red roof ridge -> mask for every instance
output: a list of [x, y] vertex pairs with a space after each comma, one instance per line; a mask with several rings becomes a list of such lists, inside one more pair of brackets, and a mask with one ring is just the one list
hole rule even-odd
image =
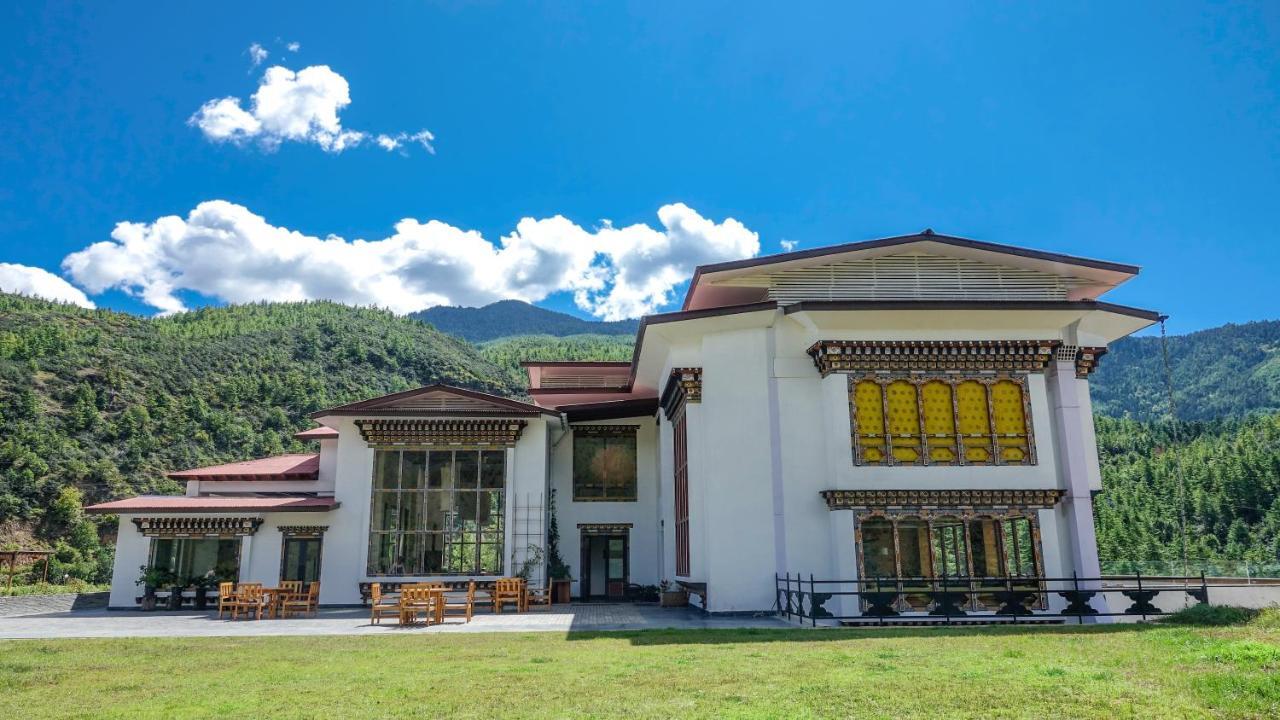
[[318, 480], [319, 460], [319, 453], [299, 453], [282, 455], [173, 472], [166, 476], [172, 479], [183, 480]]

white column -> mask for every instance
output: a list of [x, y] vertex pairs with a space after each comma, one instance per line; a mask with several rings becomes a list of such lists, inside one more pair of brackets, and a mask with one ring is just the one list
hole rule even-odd
[[[1085, 417], [1081, 399], [1083, 381], [1076, 377], [1074, 357], [1054, 360], [1048, 379], [1055, 417], [1056, 444], [1059, 468], [1065, 488], [1065, 495], [1061, 503], [1061, 513], [1071, 539], [1070, 550], [1071, 565], [1078, 577], [1099, 578], [1101, 573], [1092, 508], [1089, 461], [1097, 456], [1086, 447], [1085, 423], [1092, 425], [1092, 417]], [[1105, 605], [1099, 598], [1095, 598], [1095, 606], [1101, 608]]]

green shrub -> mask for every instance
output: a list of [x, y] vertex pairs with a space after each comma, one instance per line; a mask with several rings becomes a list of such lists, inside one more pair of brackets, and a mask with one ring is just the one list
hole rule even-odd
[[1247, 623], [1258, 615], [1258, 611], [1253, 609], [1231, 606], [1217, 606], [1205, 604], [1197, 604], [1162, 618], [1159, 622], [1183, 625], [1216, 626], [1239, 625]]

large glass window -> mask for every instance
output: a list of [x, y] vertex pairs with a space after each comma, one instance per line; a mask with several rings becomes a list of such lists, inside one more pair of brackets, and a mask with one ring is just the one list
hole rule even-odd
[[218, 581], [238, 581], [241, 538], [157, 538], [152, 540], [150, 566], [165, 568], [184, 581], [210, 575]]
[[495, 450], [377, 450], [375, 458], [371, 512], [368, 575], [493, 575], [502, 573], [504, 518], [505, 451]]
[[573, 449], [573, 492], [575, 501], [635, 501], [637, 497], [637, 471], [636, 428], [632, 426], [580, 426], [574, 428]]
[[1034, 462], [1027, 412], [1026, 384], [1023, 378], [999, 378], [915, 377], [911, 379], [876, 376], [849, 380], [855, 463], [865, 465], [947, 465], [962, 462], [966, 464], [1030, 464]]
[[1038, 569], [1036, 532], [1030, 515], [996, 517], [975, 515], [937, 518], [931, 521], [918, 517], [905, 515], [898, 517], [871, 517], [860, 521], [860, 552], [864, 577], [940, 578], [945, 577], [1002, 578], [1036, 577]]

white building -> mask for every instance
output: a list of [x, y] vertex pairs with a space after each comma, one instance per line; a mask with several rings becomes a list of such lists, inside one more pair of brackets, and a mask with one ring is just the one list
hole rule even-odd
[[[208, 570], [241, 581], [322, 580], [322, 604], [357, 604], [361, 583], [515, 575], [547, 545], [549, 491], [554, 491], [560, 553], [571, 570], [574, 597], [623, 597], [631, 585], [685, 584], [709, 612], [768, 611], [776, 606], [778, 575], [833, 579], [965, 577], [988, 578], [1099, 577], [1091, 499], [1101, 486], [1087, 378], [1109, 343], [1159, 321], [1157, 313], [1100, 302], [1100, 296], [1138, 273], [1136, 267], [925, 233], [699, 267], [680, 311], [643, 318], [632, 363], [528, 362], [531, 403], [445, 386], [425, 387], [315, 413], [318, 428], [299, 434], [318, 443], [318, 453], [174, 473], [189, 482], [186, 497], [134, 497], [90, 508], [121, 516], [111, 606], [134, 607], [140, 566], [156, 562], [190, 574]], [[859, 604], [845, 597], [826, 608], [855, 615]], [[925, 610], [927, 600], [907, 595], [904, 609]], [[546, 567], [533, 561], [526, 570], [541, 579]]]

